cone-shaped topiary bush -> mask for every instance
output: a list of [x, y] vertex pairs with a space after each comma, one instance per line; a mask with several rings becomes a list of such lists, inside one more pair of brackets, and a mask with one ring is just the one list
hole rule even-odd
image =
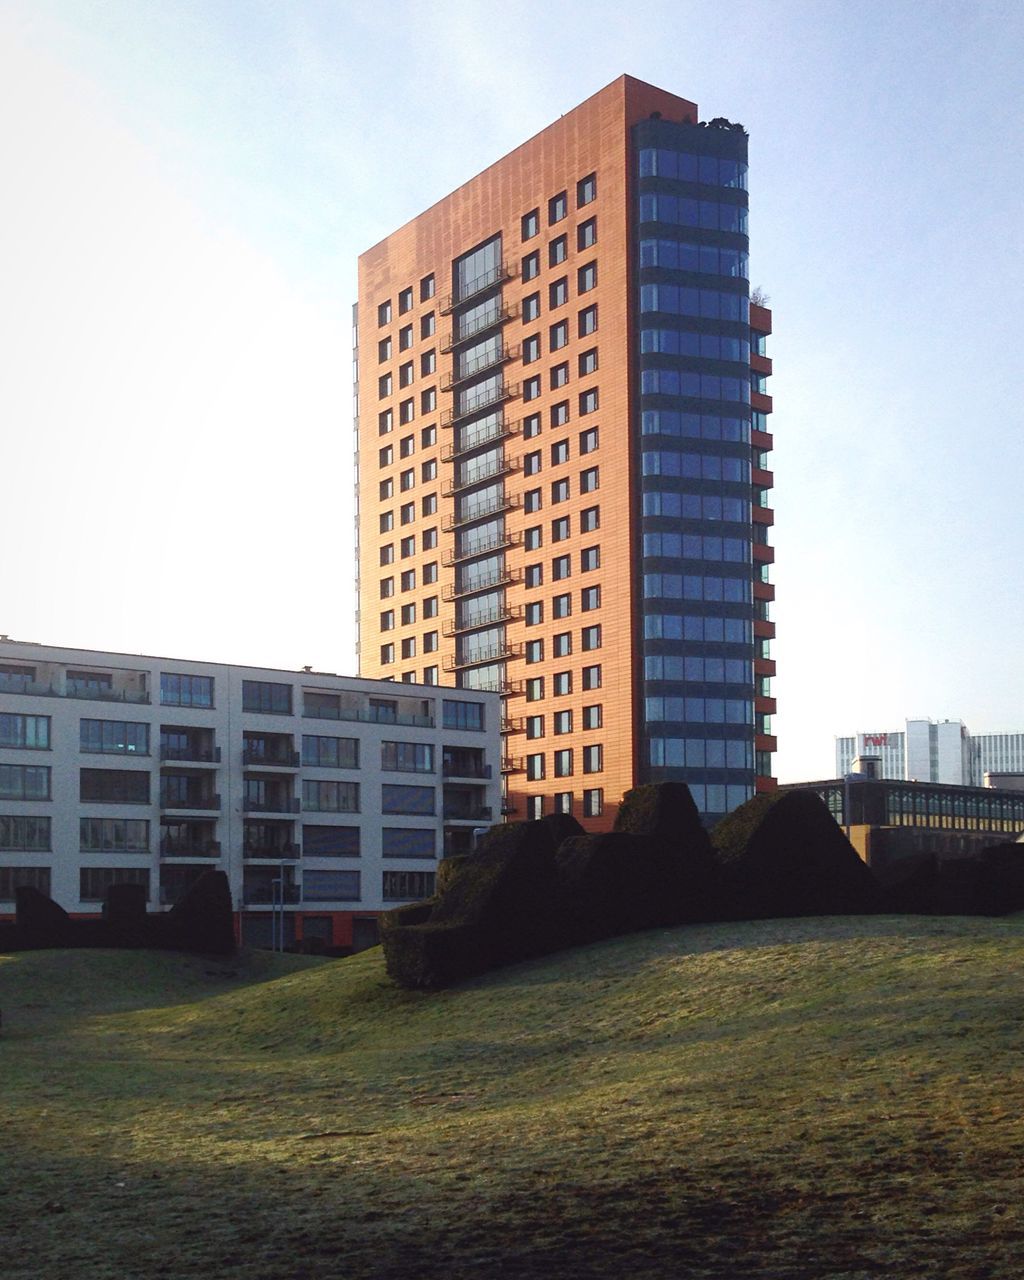
[[819, 797], [810, 790], [781, 792], [758, 795], [721, 820], [711, 833], [712, 844], [722, 870], [725, 897], [723, 908], [726, 918], [744, 919], [829, 914], [862, 914], [880, 910], [883, 902], [879, 886]]

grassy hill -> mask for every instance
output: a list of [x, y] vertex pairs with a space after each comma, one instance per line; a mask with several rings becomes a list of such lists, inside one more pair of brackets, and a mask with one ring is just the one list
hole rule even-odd
[[1024, 1001], [1024, 916], [998, 920], [875, 918], [759, 922], [650, 932], [526, 964], [435, 995], [399, 991], [385, 979], [379, 949], [336, 963], [249, 953], [229, 962], [153, 953], [26, 953], [0, 957], [0, 1069], [5, 1119], [0, 1181], [0, 1220], [6, 1280], [142, 1280], [205, 1276], [224, 1280], [311, 1280], [315, 1277], [804, 1277], [1019, 1277], [1024, 1269]]

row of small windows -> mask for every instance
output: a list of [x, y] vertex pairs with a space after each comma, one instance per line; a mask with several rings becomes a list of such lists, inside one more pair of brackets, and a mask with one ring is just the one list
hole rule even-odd
[[748, 340], [728, 335], [712, 334], [674, 329], [645, 329], [641, 331], [641, 352], [675, 355], [708, 359], [719, 359], [749, 364], [750, 344]]
[[[571, 452], [569, 440], [563, 439], [553, 443], [550, 447], [550, 466], [557, 466], [565, 464], [570, 460]], [[579, 434], [579, 451], [582, 456], [597, 450], [599, 443], [599, 430], [596, 426], [587, 429]], [[528, 476], [538, 473], [542, 468], [542, 451], [538, 450], [526, 454], [523, 459], [523, 472]]]
[[751, 559], [751, 544], [749, 540], [736, 538], [725, 538], [715, 535], [684, 534], [676, 532], [648, 532], [643, 535], [643, 556], [666, 557], [708, 561], [722, 561], [748, 564]]
[[646, 450], [642, 456], [642, 475], [647, 476], [669, 476], [745, 483], [749, 483], [751, 478], [751, 467], [749, 459], [715, 454], [703, 454], [669, 450]]
[[749, 298], [744, 294], [672, 284], [653, 283], [642, 285], [640, 291], [640, 309], [643, 314], [656, 312], [741, 322], [745, 324], [749, 322]]
[[655, 654], [644, 657], [644, 675], [647, 680], [661, 680], [706, 683], [733, 683], [749, 686], [753, 679], [752, 661], [748, 659], [672, 654]]
[[[416, 406], [415, 397], [410, 397], [401, 401], [398, 408], [398, 419], [400, 424], [404, 425], [412, 423], [416, 416]], [[437, 391], [435, 386], [422, 391], [420, 395], [420, 413], [425, 415], [435, 412], [437, 408]], [[378, 380], [378, 399], [386, 399], [392, 395], [392, 374], [384, 374]]]
[[[433, 274], [429, 274], [421, 279], [419, 287], [420, 302], [428, 301], [435, 296], [436, 289], [435, 278]], [[404, 314], [411, 310], [414, 304], [414, 293], [413, 286], [409, 286], [400, 291], [398, 298], [398, 314]], [[393, 316], [391, 300], [386, 300], [378, 305], [377, 315], [378, 319], [378, 326], [390, 323]]]
[[[579, 572], [584, 573], [594, 571], [600, 567], [600, 546], [583, 548], [579, 553]], [[551, 578], [556, 581], [570, 577], [572, 571], [570, 554], [553, 557], [551, 564]], [[524, 576], [526, 589], [541, 587], [544, 580], [543, 564], [526, 565]]]
[[[600, 507], [591, 507], [582, 510], [579, 514], [579, 532], [583, 534], [595, 531], [600, 527]], [[554, 544], [567, 539], [571, 536], [571, 516], [564, 516], [551, 521], [551, 540]], [[527, 528], [524, 532], [524, 549], [528, 551], [538, 550], [543, 544], [543, 527], [538, 525]]]
[[[569, 319], [563, 319], [550, 326], [548, 335], [550, 352], [554, 352], [563, 348], [569, 343]], [[542, 352], [541, 334], [534, 334], [524, 338], [522, 346], [522, 361], [525, 366], [541, 358]], [[579, 375], [584, 376], [597, 370], [596, 351], [588, 351], [580, 355], [578, 359]], [[563, 376], [564, 380], [568, 380], [568, 366]]]
[[[599, 467], [593, 467], [580, 471], [578, 481], [578, 492], [583, 495], [598, 491], [600, 484]], [[550, 483], [550, 501], [554, 505], [567, 500], [571, 497], [571, 477], [563, 477]], [[523, 498], [523, 509], [528, 514], [540, 510], [543, 505], [542, 490], [538, 488], [525, 491]]]
[[647, 193], [640, 196], [640, 222], [697, 227], [708, 230], [718, 230], [747, 236], [748, 232], [748, 211], [746, 207], [736, 204], [694, 199], [660, 193]]
[[673, 574], [669, 573], [648, 573], [643, 575], [643, 594], [646, 599], [680, 599], [714, 601], [737, 603], [750, 603], [752, 592], [752, 585], [749, 578]]
[[[571, 708], [554, 712], [550, 717], [553, 734], [557, 736], [572, 733], [574, 726], [574, 714]], [[602, 728], [603, 710], [601, 703], [583, 706], [581, 716], [582, 730], [595, 730]], [[546, 716], [542, 714], [526, 716], [524, 723], [525, 735], [529, 741], [545, 737]]]
[[644, 492], [642, 496], [642, 512], [644, 516], [709, 520], [721, 520], [749, 524], [751, 513], [750, 501], [734, 497], [715, 495], [655, 490]]
[[[603, 814], [604, 796], [603, 788], [589, 788], [582, 791], [582, 817], [598, 817]], [[573, 791], [555, 793], [551, 798], [552, 812], [573, 815], [575, 801]], [[546, 797], [539, 795], [526, 797], [526, 817], [530, 820], [537, 820], [545, 815]]]
[[641, 267], [658, 267], [704, 274], [712, 274], [741, 279], [749, 279], [749, 256], [746, 250], [698, 244], [674, 239], [644, 238], [639, 243], [639, 262]]
[[661, 395], [743, 403], [750, 403], [751, 383], [749, 378], [733, 378], [674, 369], [643, 369], [641, 373], [641, 393], [647, 395]]
[[681, 640], [702, 642], [750, 644], [753, 638], [753, 628], [750, 619], [709, 615], [686, 615], [667, 613], [651, 613], [644, 616], [644, 635], [646, 639]]
[[[592, 173], [579, 180], [576, 185], [576, 207], [581, 208], [591, 203], [597, 196], [596, 174]], [[562, 191], [548, 200], [547, 208], [548, 226], [553, 225], [565, 218], [568, 212], [568, 191]], [[523, 215], [521, 221], [521, 236], [524, 241], [537, 235], [540, 230], [540, 211], [539, 207]]]
[[754, 747], [749, 738], [737, 739], [717, 739], [704, 736], [692, 739], [659, 736], [649, 739], [649, 756], [651, 763], [661, 767], [678, 767], [748, 770], [754, 767]]
[[[573, 693], [573, 671], [567, 670], [551, 674], [550, 683], [550, 692], [553, 697], [567, 696]], [[602, 687], [602, 668], [600, 664], [583, 666], [580, 673], [582, 691], [596, 690]], [[529, 677], [525, 682], [524, 689], [527, 703], [545, 700], [546, 680], [545, 676]]]
[[[662, 409], [644, 409], [641, 416], [641, 431], [643, 435], [665, 435], [684, 438], [720, 440], [749, 443], [752, 424], [745, 418]], [[764, 414], [754, 414], [755, 418], [765, 418]]]
[[744, 162], [728, 158], [704, 155], [698, 155], [662, 148], [642, 148], [638, 157], [638, 171], [640, 177], [661, 177], [702, 184], [747, 190], [748, 165]]
[[754, 724], [754, 709], [752, 700], [737, 698], [659, 696], [645, 697], [645, 718], [648, 723], [666, 721], [671, 722], [725, 724]]
[[[552, 777], [571, 777], [574, 773], [575, 748], [563, 748], [551, 752]], [[603, 771], [603, 746], [599, 744], [591, 744], [580, 749], [583, 774], [590, 774]], [[527, 781], [537, 781], [545, 779], [547, 766], [545, 752], [528, 754], [524, 762]]]

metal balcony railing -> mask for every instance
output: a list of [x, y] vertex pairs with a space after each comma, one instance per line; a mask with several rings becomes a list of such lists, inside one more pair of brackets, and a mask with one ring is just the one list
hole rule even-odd
[[491, 537], [448, 550], [442, 554], [442, 565], [451, 566], [461, 561], [489, 554], [518, 545], [520, 540], [520, 534], [504, 531]]
[[243, 847], [243, 857], [247, 859], [280, 860], [293, 860], [299, 858], [301, 853], [300, 846], [296, 843], [287, 843], [276, 846], [245, 843]]
[[243, 811], [247, 813], [298, 813], [301, 809], [301, 802], [299, 798], [284, 796], [277, 796], [259, 800], [251, 798], [243, 799]]
[[218, 857], [221, 851], [221, 844], [218, 840], [206, 839], [197, 839], [193, 840], [165, 837], [160, 840], [160, 857]]
[[476, 651], [471, 654], [460, 657], [456, 656], [447, 656], [443, 662], [443, 670], [448, 671], [460, 670], [464, 668], [513, 659], [522, 657], [524, 647], [520, 644], [499, 643]]
[[173, 793], [161, 792], [159, 803], [161, 809], [166, 810], [195, 811], [218, 811], [221, 807], [221, 798], [219, 794], [209, 795], [182, 795]]
[[456, 367], [442, 379], [440, 386], [442, 392], [450, 391], [457, 385], [468, 381], [519, 357], [521, 346], [509, 344], [459, 368], [457, 359]]
[[490, 423], [487, 428], [479, 431], [465, 430], [459, 443], [453, 442], [444, 446], [441, 452], [441, 459], [444, 463], [453, 461], [480, 448], [491, 445], [509, 437], [520, 434], [522, 424], [519, 418], [496, 425]]
[[522, 578], [521, 571], [506, 569], [499, 572], [480, 577], [461, 584], [446, 584], [442, 590], [442, 599], [449, 602], [462, 597], [520, 582]]
[[442, 764], [442, 772], [444, 777], [454, 777], [481, 780], [489, 780], [493, 774], [492, 765], [484, 763], [464, 762], [460, 763], [455, 761], [445, 760]]
[[517, 734], [524, 731], [524, 720], [521, 718], [502, 718], [499, 731], [503, 734]]
[[443, 623], [442, 634], [447, 637], [473, 630], [517, 620], [523, 616], [521, 607], [503, 606], [502, 607], [485, 611], [461, 620], [453, 620]]
[[294, 750], [277, 750], [269, 752], [260, 749], [244, 748], [242, 757], [243, 765], [251, 767], [262, 767], [270, 769], [296, 769], [300, 767], [300, 759], [299, 752]]
[[221, 763], [221, 747], [211, 746], [190, 745], [184, 746], [172, 746], [163, 743], [159, 748], [160, 762]]
[[464, 472], [461, 478], [457, 476], [443, 485], [441, 495], [448, 497], [479, 484], [516, 472], [521, 469], [521, 459], [509, 456], [503, 456], [489, 462], [487, 466], [471, 472]]
[[439, 309], [442, 314], [448, 314], [457, 308], [471, 301], [486, 291], [514, 277], [516, 272], [514, 266], [507, 262], [502, 262], [485, 272], [464, 284], [461, 289], [450, 294]]
[[442, 523], [442, 530], [449, 532], [463, 525], [468, 524], [519, 508], [523, 502], [521, 496], [513, 494], [500, 494], [487, 501], [468, 506], [448, 517]]
[[525, 771], [525, 763], [523, 758], [515, 757], [503, 757], [501, 763], [501, 769], [502, 773], [506, 774]]
[[490, 806], [479, 806], [473, 807], [445, 805], [443, 809], [443, 817], [445, 821], [490, 822], [492, 818], [492, 810]]
[[466, 325], [458, 324], [444, 339], [440, 349], [443, 354], [447, 354], [460, 344], [476, 338], [489, 330], [519, 316], [519, 305], [497, 305], [487, 312], [468, 321]]
[[503, 383], [499, 385], [483, 390], [477, 396], [466, 396], [462, 401], [461, 405], [457, 403], [452, 409], [446, 411], [441, 418], [441, 427], [448, 427], [459, 421], [466, 419], [483, 410], [520, 395], [520, 384]]

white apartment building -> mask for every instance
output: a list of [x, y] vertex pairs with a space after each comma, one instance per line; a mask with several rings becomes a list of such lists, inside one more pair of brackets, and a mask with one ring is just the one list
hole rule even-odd
[[884, 779], [921, 781], [970, 786], [985, 786], [985, 774], [1024, 772], [1024, 733], [1011, 733], [972, 735], [960, 720], [907, 720], [903, 730], [866, 732], [835, 739], [836, 777], [843, 777], [852, 770], [854, 759], [861, 756], [879, 756], [881, 763], [879, 776]]
[[227, 872], [241, 941], [259, 946], [317, 938], [332, 946], [367, 946], [377, 939], [377, 913], [431, 893], [440, 856], [470, 849], [475, 830], [501, 820], [500, 697], [496, 694], [303, 671], [297, 672], [46, 646], [0, 638], [0, 915], [13, 913], [16, 887], [32, 884], [73, 914], [97, 914], [110, 884], [131, 882], [145, 885], [151, 910], [170, 906], [197, 876], [210, 867]]

